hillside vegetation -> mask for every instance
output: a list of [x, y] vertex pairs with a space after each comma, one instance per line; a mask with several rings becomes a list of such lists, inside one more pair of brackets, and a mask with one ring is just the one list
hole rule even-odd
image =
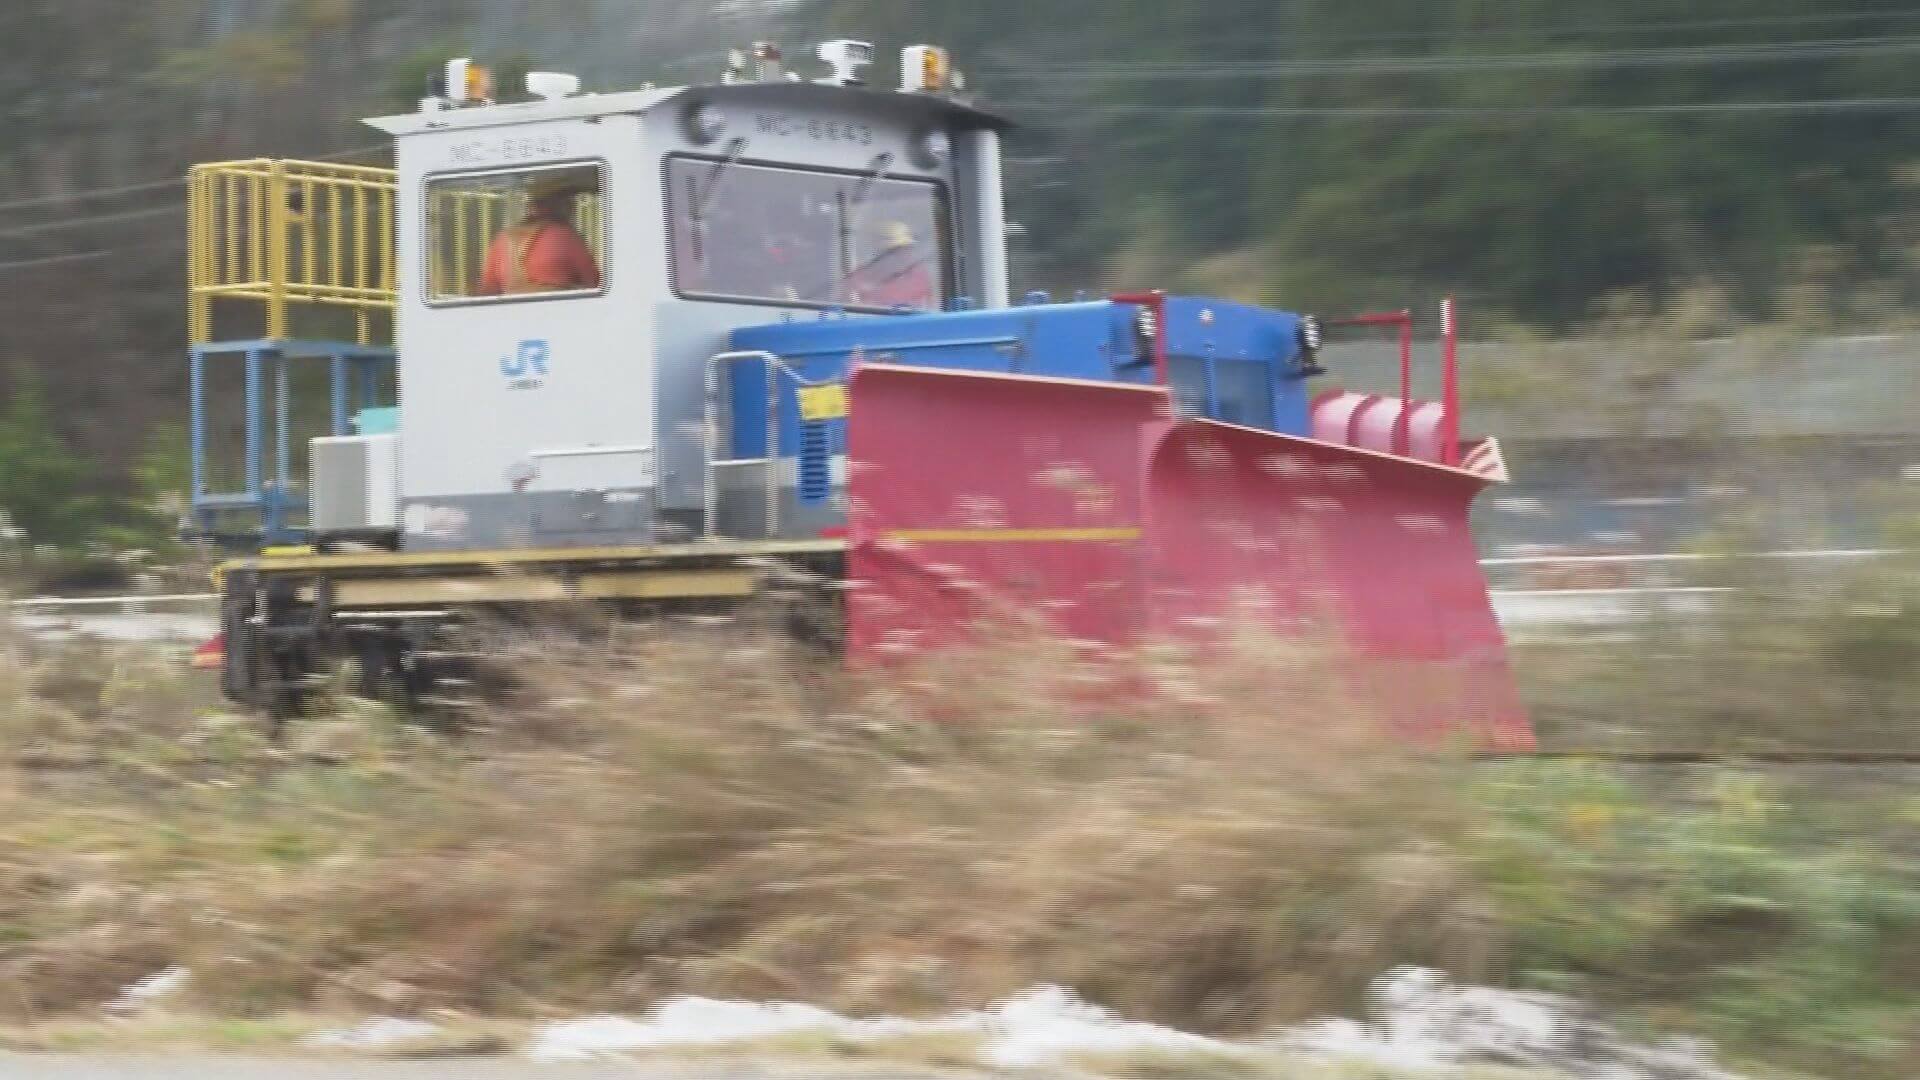
[[[948, 44], [984, 100], [1025, 125], [1010, 139], [1009, 199], [1026, 230], [1015, 254], [1021, 286], [1169, 285], [1330, 312], [1462, 295], [1477, 329], [1497, 319], [1551, 330], [1580, 325], [1626, 289], [1658, 305], [1676, 289], [1713, 285], [1748, 319], [1792, 314], [1831, 329], [1884, 321], [1915, 298], [1913, 196], [1917, 13], [1794, 0], [1674, 6], [1661, 0], [1620, 0], [1575, 11], [1551, 0], [1094, 2], [933, 4], [924, 0], [560, 0], [550, 3], [333, 0], [75, 0], [0, 10], [0, 33], [14, 45], [0, 88], [10, 134], [0, 160], [0, 391], [37, 379], [59, 447], [88, 463], [82, 487], [126, 493], [146, 448], [178, 456], [184, 393], [181, 175], [193, 161], [281, 155], [384, 161], [386, 148], [356, 118], [410, 106], [436, 60], [466, 51], [512, 71], [534, 66], [580, 71], [596, 89], [714, 77], [721, 47], [763, 37], [798, 45], [847, 32], [892, 49], [913, 40]], [[65, 545], [81, 508], [91, 534], [130, 523], [106, 501], [41, 511], [39, 495], [14, 524]], [[0, 443], [0, 477], [18, 473], [45, 450]]]
[[1077, 0], [1040, 5], [991, 0], [959, 5], [884, 0], [831, 0], [836, 25], [889, 39], [929, 39], [953, 45], [985, 94], [1031, 126], [1011, 171], [1017, 213], [1032, 229], [1032, 267], [1066, 287], [1089, 270], [1237, 292], [1313, 309], [1401, 306], [1455, 290], [1471, 305], [1535, 325], [1566, 326], [1590, 317], [1610, 294], [1710, 283], [1730, 289], [1750, 315], [1777, 311], [1784, 297], [1810, 283], [1831, 286], [1830, 313], [1844, 322], [1914, 298], [1913, 109], [1916, 12], [1804, 0], [1674, 5], [1666, 0], [1617, 0], [1575, 8], [1550, 0], [1216, 0], [1178, 5], [1135, 0]]

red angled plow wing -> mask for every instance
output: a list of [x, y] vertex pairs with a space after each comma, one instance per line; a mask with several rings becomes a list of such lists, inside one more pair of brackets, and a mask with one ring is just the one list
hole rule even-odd
[[1351, 654], [1338, 673], [1398, 726], [1424, 737], [1467, 731], [1487, 745], [1532, 745], [1467, 525], [1468, 505], [1487, 480], [1462, 470], [1334, 444], [1175, 416], [1162, 388], [867, 364], [851, 378], [848, 643], [856, 656], [880, 656], [956, 639], [980, 617], [1009, 610], [1040, 616], [1069, 636], [1111, 643], [1204, 632], [1225, 616], [1252, 613], [1282, 631], [1329, 624], [1339, 627]]

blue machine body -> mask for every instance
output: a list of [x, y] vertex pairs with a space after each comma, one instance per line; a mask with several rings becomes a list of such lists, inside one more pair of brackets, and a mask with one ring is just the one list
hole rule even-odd
[[[814, 504], [828, 498], [830, 458], [844, 451], [844, 418], [802, 420], [796, 397], [800, 384], [842, 381], [855, 361], [1150, 385], [1156, 380], [1150, 324], [1142, 326], [1143, 304], [1103, 300], [1065, 303], [1035, 303], [1009, 308], [865, 317], [837, 316], [740, 328], [731, 333], [732, 349], [775, 354], [786, 369], [770, 376], [761, 360], [736, 360], [728, 374], [730, 451], [735, 458], [764, 457], [769, 427], [768, 390], [776, 392], [773, 425], [780, 455], [798, 458], [800, 501]], [[1202, 296], [1165, 298], [1164, 315], [1169, 381], [1181, 413], [1295, 435], [1309, 434], [1308, 376], [1316, 370], [1302, 348], [1301, 316]]]

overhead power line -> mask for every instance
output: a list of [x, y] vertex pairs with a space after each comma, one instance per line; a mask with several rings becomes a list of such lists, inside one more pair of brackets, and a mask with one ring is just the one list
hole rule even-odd
[[98, 250], [43, 257], [0, 262], [0, 272], [56, 264], [95, 260], [117, 254], [115, 249]]
[[1920, 36], [1762, 44], [1737, 44], [1638, 49], [1541, 51], [1424, 56], [1316, 58], [1245, 61], [1204, 60], [1133, 64], [1110, 62], [1046, 65], [1010, 65], [985, 69], [989, 75], [1045, 80], [1170, 80], [1450, 74], [1540, 70], [1693, 67], [1841, 59], [1920, 53]]
[[184, 207], [184, 203], [171, 203], [160, 207], [63, 219], [0, 231], [0, 239], [10, 239], [87, 226], [119, 223], [179, 213]]
[[1813, 114], [1859, 112], [1896, 112], [1920, 110], [1920, 97], [1889, 98], [1603, 105], [1485, 107], [1477, 106], [1328, 106], [1324, 107], [1165, 105], [1143, 104], [1094, 104], [1065, 101], [1030, 101], [1009, 107], [1009, 112], [1029, 109], [1129, 115], [1159, 114], [1235, 117], [1358, 118], [1485, 118], [1621, 114], [1626, 115], [1762, 114]]
[[[1627, 36], [1674, 33], [1695, 30], [1734, 30], [1791, 27], [1837, 26], [1920, 20], [1920, 9], [1902, 8], [1812, 14], [1700, 19], [1644, 20], [1631, 23], [1573, 23], [1558, 25], [1512, 25], [1500, 27], [1455, 28], [1442, 26], [1418, 30], [1319, 34], [1307, 29], [1298, 34], [1299, 39], [1314, 45], [1467, 39], [1480, 41], [1510, 38], [1538, 38], [1568, 35], [1602, 35]], [[1248, 34], [1231, 36], [1182, 38], [1183, 42], [1198, 46], [1213, 44], [1246, 45]], [[1284, 35], [1275, 31], [1272, 37], [1280, 40]]]
[[[0, 239], [13, 239], [73, 228], [132, 221], [178, 213], [184, 209], [185, 203], [169, 201], [166, 205], [138, 210], [78, 216], [31, 224], [0, 231]], [[106, 188], [76, 193], [60, 198], [76, 198], [137, 190], [149, 190], [184, 185], [185, 179], [117, 188]], [[384, 148], [386, 144], [371, 145], [333, 152], [310, 159], [320, 161], [340, 161]], [[44, 198], [0, 205], [0, 210], [41, 202]]]
[[0, 202], [0, 211], [4, 211], [66, 202], [109, 197], [184, 186], [184, 177], [114, 187], [89, 189]]
[[[186, 177], [175, 177], [117, 186], [93, 188], [43, 195], [0, 202], [0, 212], [73, 201], [108, 198], [151, 191], [185, 187]], [[322, 154], [310, 160], [338, 162], [387, 148], [387, 143], [376, 143]]]

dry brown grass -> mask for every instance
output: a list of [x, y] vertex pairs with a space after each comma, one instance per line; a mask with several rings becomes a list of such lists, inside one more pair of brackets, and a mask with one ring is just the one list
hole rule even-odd
[[[195, 972], [185, 1009], [227, 1021], [299, 1012], [535, 1017], [570, 1010], [640, 1010], [673, 993], [804, 1000], [851, 1012], [917, 1013], [973, 1006], [1040, 983], [1059, 983], [1127, 1015], [1231, 1034], [1332, 1010], [1353, 1015], [1364, 983], [1389, 965], [1425, 962], [1463, 978], [1574, 988], [1614, 1008], [1858, 1075], [1908, 1075], [1917, 1052], [1906, 1017], [1920, 1002], [1909, 943], [1920, 931], [1911, 791], [1840, 794], [1725, 770], [1635, 778], [1577, 766], [1477, 765], [1392, 744], [1324, 677], [1325, 653], [1250, 635], [1200, 660], [1165, 650], [1135, 656], [1153, 693], [1118, 695], [1099, 667], [1046, 639], [1016, 636], [881, 676], [826, 669], [748, 631], [685, 626], [620, 630], [592, 646], [558, 634], [497, 643], [520, 688], [447, 737], [345, 697], [275, 745], [257, 721], [217, 706], [205, 681], [138, 650], [34, 647], [0, 633], [0, 1023], [87, 1018], [129, 982], [175, 963]], [[1582, 677], [1630, 678], [1634, 655], [1612, 654], [1614, 665]]]
[[[199, 1004], [230, 1014], [294, 1007], [462, 1008], [519, 1014], [566, 1006], [638, 1007], [669, 991], [804, 998], [846, 1008], [932, 1008], [979, 1002], [1043, 981], [1063, 982], [1128, 1011], [1215, 1028], [1242, 1028], [1348, 1002], [1371, 975], [1398, 959], [1426, 959], [1472, 976], [1489, 950], [1488, 918], [1443, 840], [1466, 822], [1441, 766], [1381, 746], [1325, 688], [1315, 654], [1249, 642], [1200, 670], [1169, 656], [1155, 663], [1158, 696], [1118, 701], [1064, 648], [1010, 641], [885, 680], [807, 670], [760, 638], [686, 629], [622, 634], [610, 646], [524, 640], [513, 648], [528, 685], [455, 741], [428, 735], [367, 704], [344, 702], [320, 758], [261, 740], [252, 722], [211, 707], [173, 679], [103, 653], [101, 673], [67, 686], [71, 662], [13, 664], [0, 836], [0, 1008], [17, 1019], [97, 1004], [132, 979], [171, 962], [194, 968]], [[137, 678], [143, 700], [123, 711], [118, 684]]]

